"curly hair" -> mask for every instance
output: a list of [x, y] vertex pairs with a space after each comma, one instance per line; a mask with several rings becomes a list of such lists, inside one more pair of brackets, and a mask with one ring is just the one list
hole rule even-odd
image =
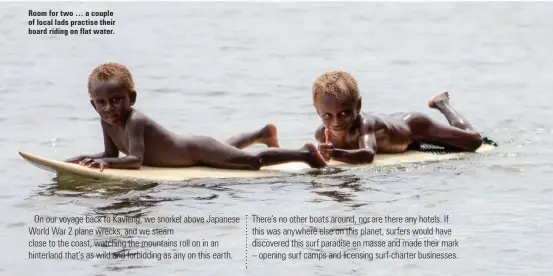
[[88, 89], [89, 95], [93, 89], [92, 85], [93, 81], [106, 81], [115, 80], [120, 81], [122, 86], [130, 93], [130, 92], [135, 90], [133, 77], [127, 67], [121, 64], [117, 63], [104, 63], [93, 69], [88, 79]]
[[317, 99], [322, 96], [330, 94], [338, 97], [342, 97], [347, 96], [351, 97], [355, 100], [360, 99], [360, 95], [357, 80], [350, 74], [343, 71], [337, 70], [335, 71], [329, 71], [324, 73], [317, 78], [314, 82], [312, 88], [313, 103], [315, 106]]

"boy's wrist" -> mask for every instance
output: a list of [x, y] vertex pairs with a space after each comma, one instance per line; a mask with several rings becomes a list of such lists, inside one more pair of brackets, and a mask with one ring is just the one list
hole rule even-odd
[[349, 152], [349, 150], [341, 149], [334, 149], [331, 153], [331, 157], [334, 158], [341, 158], [347, 156], [347, 155]]

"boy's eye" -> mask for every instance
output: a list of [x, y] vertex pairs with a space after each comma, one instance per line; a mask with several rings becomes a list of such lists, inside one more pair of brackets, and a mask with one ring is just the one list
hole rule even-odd
[[341, 112], [340, 115], [342, 117], [347, 117], [351, 114], [350, 113], [349, 111], [343, 111], [345, 112]]
[[323, 114], [323, 119], [327, 120], [331, 118], [331, 115], [329, 114], [325, 114], [324, 116]]

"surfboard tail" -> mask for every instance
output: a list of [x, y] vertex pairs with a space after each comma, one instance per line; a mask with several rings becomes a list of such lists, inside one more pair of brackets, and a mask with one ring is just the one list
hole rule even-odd
[[499, 146], [498, 145], [497, 142], [496, 142], [492, 140], [487, 137], [483, 137], [483, 144], [486, 144], [491, 145], [495, 147]]

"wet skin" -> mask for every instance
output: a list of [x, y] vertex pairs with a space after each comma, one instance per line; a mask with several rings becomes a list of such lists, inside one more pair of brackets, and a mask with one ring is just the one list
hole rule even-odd
[[315, 130], [315, 138], [320, 143], [319, 150], [326, 161], [333, 159], [341, 162], [357, 164], [364, 163], [372, 163], [376, 153], [401, 153], [410, 147], [422, 143], [428, 143], [468, 151], [474, 151], [482, 145], [482, 138], [463, 117], [452, 108], [449, 103], [449, 94], [446, 92], [435, 95], [428, 103], [429, 107], [438, 109], [446, 118], [451, 125], [439, 124], [426, 115], [418, 112], [397, 113], [388, 115], [379, 115], [361, 112], [361, 99], [356, 100], [348, 97], [340, 98], [333, 95], [325, 95], [319, 98], [315, 104], [318, 113], [322, 121], [322, 125]]
[[[142, 166], [163, 167], [187, 167], [201, 165], [227, 169], [235, 169], [258, 170], [264, 166], [294, 161], [304, 162], [312, 167], [319, 168], [327, 165], [314, 144], [305, 144], [302, 148], [295, 150], [278, 148], [277, 131], [275, 125], [269, 124], [259, 130], [234, 136], [225, 142], [220, 142], [211, 137], [198, 135], [186, 136], [179, 135], [163, 127], [147, 116], [131, 107], [136, 103], [136, 91], [127, 91], [118, 81], [96, 81], [90, 94], [90, 103], [100, 116], [104, 140], [104, 152], [92, 155], [82, 155], [66, 160], [67, 162], [78, 163], [86, 166], [99, 168], [138, 169]], [[246, 152], [241, 149], [255, 143], [264, 143], [270, 148], [257, 153]], [[119, 157], [119, 152], [123, 153], [127, 156]]]

